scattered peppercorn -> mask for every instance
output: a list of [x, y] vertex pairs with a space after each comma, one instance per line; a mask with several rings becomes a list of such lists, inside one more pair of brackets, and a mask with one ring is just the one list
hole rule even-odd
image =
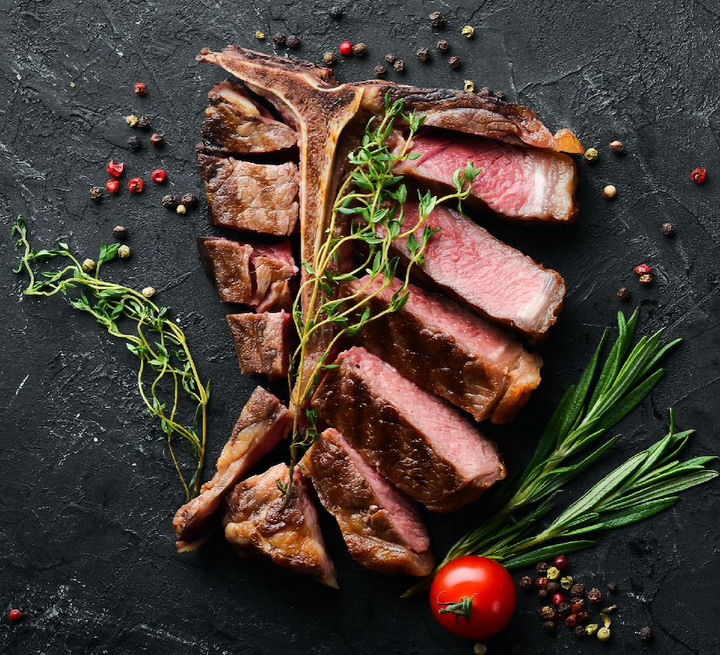
[[396, 59], [393, 64], [393, 66], [394, 70], [398, 73], [403, 73], [405, 70], [405, 65], [404, 60], [400, 59]]
[[91, 272], [95, 269], [96, 265], [95, 261], [89, 258], [86, 258], [82, 263], [82, 270], [87, 273]]
[[113, 158], [107, 164], [106, 168], [109, 175], [113, 177], [119, 177], [122, 175], [124, 168], [124, 163], [120, 162], [116, 162]]
[[259, 40], [265, 40], [266, 37], [265, 36], [264, 32], [263, 32], [259, 30], [255, 32], [255, 38]]
[[188, 209], [194, 207], [197, 203], [197, 197], [191, 193], [187, 193], [182, 195], [181, 199], [181, 203], [185, 205]]
[[143, 190], [144, 184], [142, 179], [138, 177], [133, 178], [128, 182], [127, 187], [130, 193], [141, 193]]
[[109, 193], [114, 195], [118, 192], [119, 188], [119, 183], [117, 179], [111, 177], [105, 184], [106, 189]]
[[587, 635], [592, 636], [594, 636], [597, 632], [599, 628], [599, 624], [588, 624], [585, 629]]
[[434, 11], [429, 15], [429, 19], [432, 27], [438, 28], [445, 24], [445, 18], [443, 14], [439, 11]]
[[125, 121], [130, 127], [134, 127], [137, 125], [138, 121], [139, 120], [137, 116], [133, 114], [134, 115], [129, 115], [125, 117]]
[[548, 597], [549, 593], [547, 589], [542, 588], [538, 590], [537, 594], [539, 598], [544, 599]]
[[151, 176], [152, 181], [157, 184], [161, 184], [165, 182], [167, 178], [167, 174], [165, 170], [161, 169], [156, 169], [152, 171]]
[[174, 195], [170, 194], [163, 195], [162, 202], [163, 207], [170, 209], [175, 209], [178, 205], [178, 200]]
[[470, 80], [465, 80], [463, 84], [463, 90], [467, 93], [473, 93], [475, 88], [474, 82]]
[[389, 53], [384, 56], [386, 62], [393, 65], [397, 58], [395, 54], [393, 53]]
[[610, 629], [606, 627], [601, 627], [597, 632], [597, 637], [599, 641], [604, 642], [609, 640], [611, 635], [610, 630]]
[[486, 655], [487, 651], [487, 645], [486, 647], [484, 643], [479, 642], [475, 644], [473, 651], [474, 655]]
[[343, 15], [343, 9], [337, 6], [334, 6], [330, 8], [329, 13], [330, 17], [337, 19], [341, 18]]
[[608, 145], [613, 153], [618, 155], [622, 155], [626, 154], [626, 148], [622, 142], [618, 140], [614, 140]]
[[287, 37], [285, 33], [281, 32], [277, 32], [272, 36], [273, 41], [276, 45], [281, 46], [285, 45]]
[[360, 57], [364, 57], [367, 53], [367, 47], [365, 43], [360, 42], [352, 46], [352, 52], [353, 56]]
[[661, 225], [662, 234], [669, 237], [675, 235], [676, 231], [675, 227], [672, 223], [666, 222]]
[[587, 592], [587, 598], [590, 603], [599, 603], [603, 600], [603, 595], [601, 591], [597, 588], [593, 588]]
[[553, 620], [556, 616], [556, 610], [551, 606], [547, 605], [539, 608], [539, 613], [542, 619], [547, 620]]
[[428, 48], [422, 47], [417, 50], [416, 53], [417, 58], [422, 62], [426, 62], [430, 60], [430, 52]]
[[650, 273], [652, 269], [648, 264], [644, 263], [638, 265], [634, 268], [634, 272], [639, 275]]
[[548, 564], [545, 562], [540, 562], [538, 563], [537, 563], [535, 568], [536, 568], [537, 573], [541, 574], [545, 574], [547, 572], [548, 568]]
[[563, 576], [561, 579], [560, 583], [563, 588], [567, 590], [571, 589], [571, 588], [573, 584], [573, 578], [570, 576]]
[[156, 293], [154, 288], [149, 286], [145, 287], [142, 291], [142, 295], [147, 298], [152, 298], [155, 294]]
[[608, 581], [606, 584], [606, 588], [612, 593], [616, 592], [618, 587], [616, 582], [614, 581]]
[[548, 579], [551, 580], [557, 580], [560, 576], [560, 571], [557, 567], [553, 566], [552, 566], [547, 569], [547, 570], [546, 574]]
[[449, 45], [448, 41], [444, 39], [440, 39], [439, 41], [438, 39], [436, 46], [438, 51], [442, 52], [446, 52], [448, 51], [450, 46]]
[[164, 138], [163, 134], [155, 132], [151, 135], [149, 140], [151, 145], [154, 147], [160, 147], [164, 145]]
[[462, 37], [463, 36], [469, 39], [473, 37], [475, 30], [472, 26], [469, 25], [465, 25], [461, 30]]
[[592, 162], [597, 160], [599, 156], [599, 151], [595, 148], [588, 148], [585, 152], [583, 157], [587, 160]]
[[559, 583], [555, 580], [549, 580], [548, 583], [547, 589], [549, 593], [557, 593], [560, 589], [561, 588]]
[[323, 62], [327, 65], [332, 65], [337, 62], [336, 61], [336, 57], [333, 51], [328, 51], [324, 53], [323, 58]]
[[653, 634], [651, 629], [649, 626], [645, 626], [640, 629], [639, 633], [641, 641], [648, 642], [653, 639]]
[[290, 49], [295, 49], [299, 47], [301, 42], [297, 35], [290, 35], [287, 36], [285, 45]]
[[649, 285], [653, 282], [653, 277], [651, 273], [647, 273], [639, 276], [639, 283], [645, 285]]
[[351, 41], [347, 40], [341, 42], [339, 46], [339, 51], [341, 55], [346, 57], [352, 55], [353, 49], [353, 45]]
[[584, 626], [578, 625], [573, 630], [573, 635], [578, 638], [582, 638], [585, 637], [586, 633], [586, 629]]
[[142, 144], [141, 140], [135, 135], [131, 135], [127, 141], [127, 145], [130, 150], [135, 151], [141, 148]]
[[118, 240], [124, 240], [127, 238], [128, 232], [127, 228], [120, 225], [116, 225], [113, 229], [112, 233], [114, 238]]
[[150, 120], [147, 116], [144, 115], [139, 117], [137, 123], [137, 128], [145, 130], [150, 129], [151, 125]]
[[551, 633], [549, 632], [554, 632], [556, 628], [556, 623], [552, 621], [544, 621], [542, 624], [542, 629], [546, 632]]
[[490, 96], [491, 92], [491, 89], [487, 86], [485, 86], [480, 89], [477, 93], [479, 96], [486, 97]]
[[377, 77], [385, 77], [387, 73], [387, 70], [385, 66], [381, 65], [378, 65], [374, 67], [374, 76]]
[[610, 605], [600, 610], [601, 615], [602, 614], [608, 614], [612, 613], [616, 611], [618, 607], [617, 605]]
[[603, 194], [606, 199], [610, 200], [615, 198], [617, 194], [617, 188], [613, 185], [610, 184], [605, 186], [603, 190]]
[[523, 575], [519, 580], [519, 585], [521, 589], [527, 589], [533, 586], [533, 581], [531, 577], [527, 575]]
[[568, 627], [575, 627], [577, 624], [577, 615], [571, 613], [565, 618], [565, 622]]
[[22, 614], [20, 610], [16, 609], [11, 609], [8, 614], [8, 618], [10, 622], [15, 623], [21, 620], [22, 618]]
[[131, 255], [131, 251], [129, 246], [125, 245], [121, 245], [118, 250], [118, 256], [122, 259], [126, 259], [130, 257]]
[[590, 615], [589, 611], [585, 608], [584, 608], [577, 612], [576, 613], [579, 623], [585, 623], [590, 619]]
[[571, 596], [579, 597], [583, 595], [585, 590], [584, 585], [580, 583], [576, 583], [571, 585], [570, 592]]
[[535, 583], [537, 587], [541, 589], [545, 589], [547, 588], [548, 580], [545, 576], [540, 576], [536, 578]]
[[557, 606], [558, 608], [557, 610], [559, 615], [563, 616], [567, 615], [571, 613], [572, 608], [571, 604], [565, 601], [563, 601]]
[[178, 204], [176, 208], [176, 213], [183, 215], [185, 214], [187, 210], [185, 205], [181, 204]]
[[576, 599], [572, 601], [572, 606], [571, 608], [573, 613], [577, 613], [576, 614], [582, 610], [584, 606], [584, 599]]
[[706, 168], [697, 168], [690, 173], [690, 178], [694, 183], [699, 184], [703, 183], [706, 178]]
[[618, 289], [617, 293], [617, 297], [621, 300], [626, 301], [630, 299], [631, 295], [631, 294], [630, 290], [625, 287], [622, 287]]
[[89, 190], [89, 195], [90, 199], [96, 202], [101, 200], [102, 198], [102, 192], [100, 188], [96, 186], [94, 186]]
[[139, 96], [145, 96], [147, 93], [147, 88], [145, 83], [141, 82], [136, 82], [134, 85], [134, 93]]

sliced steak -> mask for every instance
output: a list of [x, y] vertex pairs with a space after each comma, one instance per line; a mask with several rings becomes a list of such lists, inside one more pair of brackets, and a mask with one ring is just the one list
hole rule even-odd
[[221, 301], [246, 304], [250, 305], [253, 301], [253, 284], [251, 272], [251, 260], [253, 252], [253, 246], [217, 237], [201, 237], [196, 239], [206, 272], [215, 282], [216, 290]]
[[293, 234], [298, 216], [298, 170], [295, 164], [288, 162], [279, 165], [255, 163], [211, 156], [198, 153], [198, 168], [205, 186], [213, 224], [234, 229], [283, 236]]
[[366, 300], [373, 316], [381, 316], [365, 324], [353, 340], [393, 366], [404, 376], [470, 413], [479, 421], [489, 418], [495, 423], [509, 422], [523, 406], [540, 381], [541, 357], [527, 352], [515, 337], [446, 298], [426, 291], [414, 285], [409, 285], [410, 298], [401, 309], [382, 315], [389, 307], [394, 293], [403, 285], [397, 280], [384, 287], [382, 277], [374, 279], [366, 277], [345, 284], [346, 295], [356, 294], [358, 300]]
[[454, 188], [453, 175], [458, 168], [464, 168], [469, 161], [482, 170], [473, 182], [469, 201], [486, 207], [505, 218], [520, 220], [563, 222], [574, 220], [578, 212], [574, 196], [577, 183], [577, 168], [569, 156], [552, 150], [512, 145], [494, 140], [467, 136], [459, 139], [453, 133], [425, 132], [412, 140], [410, 151], [420, 155], [418, 159], [400, 162], [397, 167], [398, 172], [421, 181], [446, 188]]
[[[537, 340], [545, 336], [548, 330], [556, 321], [561, 310], [566, 287], [563, 278], [557, 273], [538, 264], [525, 255], [495, 238], [486, 230], [447, 207], [438, 206], [431, 213], [424, 224], [439, 231], [430, 237], [426, 247], [424, 265], [413, 269], [418, 276], [428, 280], [484, 317], [511, 327]], [[419, 219], [417, 203], [408, 201], [405, 205], [404, 230], [416, 225]], [[405, 260], [411, 256], [406, 240], [396, 239], [391, 248]]]
[[240, 414], [232, 433], [218, 460], [215, 476], [202, 486], [200, 495], [181, 507], [174, 516], [173, 525], [177, 538], [177, 548], [179, 552], [197, 549], [220, 525], [222, 501], [232, 488], [260, 458], [271, 450], [288, 435], [292, 421], [290, 414], [276, 397], [261, 387], [257, 387]]
[[292, 349], [293, 325], [291, 315], [283, 311], [274, 313], [266, 312], [256, 314], [250, 313], [228, 315], [226, 318], [232, 334], [242, 374], [262, 374], [271, 380], [287, 376]]
[[341, 432], [351, 445], [382, 474], [408, 495], [434, 511], [445, 512], [456, 509], [474, 500], [488, 487], [505, 476], [505, 469], [494, 443], [484, 437], [474, 425], [450, 405], [399, 374], [396, 369], [359, 346], [340, 354], [336, 360], [337, 368], [329, 370], [313, 398], [313, 405], [328, 424]]
[[317, 512], [308, 495], [306, 483], [296, 468], [294, 491], [286, 505], [278, 485], [288, 485], [289, 466], [281, 462], [264, 473], [250, 478], [238, 484], [228, 497], [223, 523], [225, 527], [225, 536], [240, 556], [264, 555], [275, 563], [302, 575], [309, 576], [331, 587], [337, 588], [335, 569], [327, 553], [317, 519]]
[[433, 571], [434, 559], [430, 550], [430, 539], [423, 521], [412, 501], [396, 489], [361, 457], [335, 429], [327, 429], [302, 459], [301, 466], [308, 472], [322, 505], [336, 518], [351, 556], [366, 567], [382, 573], [424, 576]]
[[209, 105], [205, 111], [206, 118], [201, 125], [202, 149], [209, 153], [224, 155], [268, 153], [293, 148], [297, 142], [297, 135], [291, 127], [273, 118], [269, 111], [251, 98], [245, 89], [235, 81], [226, 81], [214, 85], [208, 95]]
[[293, 280], [298, 271], [293, 258], [290, 241], [286, 240], [277, 244], [261, 246], [255, 246], [252, 257], [252, 262], [255, 284], [254, 303], [258, 312], [286, 310], [290, 312], [295, 288]]

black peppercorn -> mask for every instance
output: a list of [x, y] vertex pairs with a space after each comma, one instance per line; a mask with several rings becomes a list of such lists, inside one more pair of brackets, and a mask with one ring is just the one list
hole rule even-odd
[[649, 626], [645, 626], [640, 629], [639, 633], [640, 635], [640, 639], [645, 642], [650, 642], [653, 638], [653, 634], [651, 629]]
[[550, 633], [555, 631], [556, 627], [556, 626], [555, 622], [551, 621], [544, 621], [542, 624], [542, 629], [546, 632]]
[[557, 609], [558, 613], [559, 614], [563, 616], [566, 615], [570, 614], [572, 608], [571, 604], [565, 601], [564, 601], [559, 604]]
[[286, 44], [287, 37], [285, 33], [281, 32], [278, 32], [274, 34], [272, 38], [274, 43], [279, 46], [282, 46]]
[[422, 62], [427, 62], [430, 58], [430, 52], [428, 48], [422, 48], [418, 49], [416, 53], [417, 58]]
[[143, 115], [139, 117], [138, 121], [136, 126], [140, 129], [145, 129], [143, 130], [149, 129], [151, 125], [148, 117]]
[[130, 150], [135, 151], [141, 148], [142, 143], [140, 139], [135, 135], [131, 135], [127, 140], [127, 145]]
[[603, 595], [601, 591], [597, 588], [592, 588], [587, 594], [588, 601], [591, 603], [599, 603], [603, 600]]
[[151, 134], [150, 140], [150, 144], [154, 147], [159, 147], [163, 146], [164, 142], [164, 136], [160, 133], [156, 133]]
[[439, 39], [436, 45], [438, 51], [443, 52], [447, 52], [449, 49], [449, 45], [448, 41], [444, 39]]
[[492, 92], [492, 96], [500, 100], [505, 100], [506, 96], [505, 92], [497, 90]]
[[545, 562], [539, 562], [536, 566], [536, 570], [538, 574], [544, 574], [547, 572], [548, 568], [548, 564]]
[[290, 49], [296, 49], [300, 44], [300, 40], [298, 36], [294, 35], [289, 35], [286, 39], [286, 46]]
[[578, 625], [580, 626], [576, 626], [573, 630], [573, 635], [578, 638], [583, 638], [586, 634], [586, 630], [584, 626]]
[[396, 59], [393, 64], [393, 67], [395, 71], [399, 73], [403, 73], [405, 70], [405, 64], [403, 60], [401, 59]]
[[584, 608], [583, 608], [576, 612], [578, 622], [583, 623], [587, 622], [590, 618], [590, 614], [588, 610]]
[[378, 65], [374, 67], [374, 76], [377, 77], [385, 77], [387, 73], [387, 70], [385, 66], [381, 65]]
[[491, 89], [487, 86], [486, 86], [481, 88], [481, 89], [477, 91], [477, 95], [485, 97], [487, 97], [491, 95]]
[[619, 299], [625, 301], [629, 300], [631, 296], [631, 292], [626, 287], [622, 287], [617, 290], [617, 295]]
[[393, 65], [397, 58], [395, 54], [393, 53], [389, 53], [384, 56], [386, 62]]
[[340, 19], [343, 15], [343, 9], [337, 6], [334, 6], [330, 8], [329, 13], [330, 17], [336, 19]]
[[613, 153], [618, 155], [622, 155], [626, 154], [626, 149], [623, 143], [619, 140], [615, 140], [608, 145]]
[[432, 27], [438, 28], [446, 23], [445, 18], [443, 14], [439, 11], [434, 11], [429, 15], [429, 19]]
[[178, 200], [174, 195], [170, 194], [163, 195], [162, 202], [163, 207], [170, 209], [175, 209], [178, 205]]
[[102, 198], [102, 192], [100, 188], [96, 186], [95, 186], [91, 188], [89, 192], [89, 196], [91, 200], [96, 202], [101, 200]]
[[448, 60], [448, 64], [452, 69], [456, 69], [460, 67], [461, 63], [462, 63], [460, 57], [456, 56], [451, 56]]
[[549, 595], [549, 591], [548, 593], [547, 589], [542, 588], [538, 590], [537, 594], [539, 598], [544, 599], [548, 597]]
[[527, 589], [533, 586], [533, 581], [531, 577], [527, 575], [524, 576], [522, 576], [519, 580], [519, 585], [521, 589]]
[[571, 596], [576, 596], [581, 597], [584, 593], [585, 589], [583, 584], [579, 583], [574, 583], [570, 589], [570, 592]]
[[360, 57], [364, 57], [367, 53], [367, 47], [365, 43], [360, 42], [355, 44], [352, 48], [352, 52], [353, 56]]
[[547, 585], [547, 589], [549, 593], [557, 593], [560, 589], [561, 587], [559, 583], [555, 580], [549, 580]]
[[613, 593], [617, 591], [617, 583], [613, 581], [609, 581], [605, 584], [609, 592]]
[[114, 227], [112, 233], [114, 238], [118, 240], [124, 240], [127, 238], [128, 232], [127, 228], [119, 225]]
[[666, 236], [672, 236], [674, 235], [676, 231], [675, 227], [672, 223], [666, 222], [662, 224], [661, 230], [663, 235]]
[[548, 605], [549, 606], [544, 606], [539, 609], [539, 613], [541, 618], [545, 620], [553, 620], [556, 615], [556, 611], [553, 607]]
[[195, 195], [191, 193], [187, 193], [182, 196], [181, 201], [182, 204], [189, 208], [194, 207], [197, 203], [197, 199]]

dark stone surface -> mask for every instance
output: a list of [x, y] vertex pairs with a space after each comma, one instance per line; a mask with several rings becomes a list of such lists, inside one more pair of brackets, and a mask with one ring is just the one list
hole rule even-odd
[[[19, 212], [28, 218], [36, 246], [62, 237], [83, 254], [92, 254], [118, 222], [129, 227], [133, 259], [113, 266], [111, 276], [140, 288], [152, 283], [186, 329], [203, 374], [214, 382], [209, 458], [212, 463], [255, 381], [240, 378], [222, 307], [200, 267], [193, 238], [209, 232], [202, 207], [182, 218], [160, 207], [162, 193], [201, 192], [192, 157], [207, 90], [223, 73], [193, 60], [201, 46], [220, 47], [230, 42], [270, 51], [274, 32], [298, 33], [303, 43], [295, 54], [315, 61], [345, 38], [367, 42], [368, 57], [336, 66], [340, 80], [365, 79], [390, 50], [406, 60], [408, 83], [460, 87], [464, 78], [507, 91], [510, 98], [534, 108], [551, 128], [567, 126], [602, 154], [595, 166], [580, 161], [580, 221], [564, 230], [491, 225], [494, 232], [564, 275], [570, 286], [565, 313], [543, 349], [545, 382], [517, 424], [492, 430], [515, 470], [527, 456], [560, 392], [575, 380], [605, 326], [614, 323], [618, 286], [629, 286], [634, 296], [624, 307], [642, 306], [642, 330], [668, 326], [668, 337], [682, 336], [686, 343], [670, 358], [668, 375], [649, 399], [621, 427], [624, 437], [603, 470], [658, 437], [665, 431], [666, 407], [676, 407], [679, 426], [699, 429], [690, 450], [696, 454], [718, 452], [720, 224], [717, 219], [718, 123], [718, 13], [712, 1], [633, 3], [606, 0], [590, 3], [497, 0], [456, 7], [415, 0], [402, 7], [360, 0], [342, 3], [347, 12], [339, 22], [328, 17], [329, 4], [251, 1], [37, 2], [1, 0], [0, 5], [0, 207], [5, 233], [0, 242], [3, 347], [0, 398], [0, 610], [21, 607], [27, 618], [17, 627], [0, 620], [0, 651], [8, 654], [119, 653], [472, 653], [472, 646], [443, 632], [430, 618], [425, 599], [399, 600], [407, 582], [366, 572], [347, 557], [334, 525], [323, 521], [343, 588], [337, 592], [292, 579], [267, 565], [239, 561], [219, 542], [194, 555], [176, 555], [169, 521], [182, 496], [162, 445], [155, 441], [134, 386], [134, 363], [127, 351], [58, 299], [46, 301], [21, 297], [21, 281], [12, 275], [11, 222]], [[616, 579], [619, 588], [612, 646], [577, 641], [566, 631], [547, 639], [540, 631], [535, 600], [521, 595], [513, 624], [490, 643], [490, 653], [507, 653], [514, 642], [527, 654], [589, 652], [718, 653], [719, 485], [713, 484], [688, 493], [674, 509], [647, 523], [603, 536], [597, 548], [572, 557], [572, 572], [589, 586]], [[135, 197], [126, 193], [93, 205], [87, 189], [105, 182], [104, 164], [111, 156], [127, 162], [127, 178], [164, 166], [170, 183]], [[167, 139], [164, 150], [127, 151], [125, 114], [147, 114]], [[449, 21], [442, 33], [464, 65], [452, 72], [440, 54], [425, 66], [413, 56], [419, 46], [433, 47], [439, 35], [428, 27], [427, 14], [440, 7]], [[429, 518], [438, 554], [474, 522], [473, 507], [453, 516]], [[631, 268], [644, 260], [655, 268], [655, 285], [641, 289]], [[709, 181], [698, 187], [688, 180], [690, 170], [707, 165]], [[628, 145], [627, 157], [612, 156], [606, 144], [618, 137]], [[610, 181], [620, 189], [615, 203], [604, 202], [600, 190]], [[642, 646], [635, 630], [651, 624], [656, 642]], [[659, 226], [668, 219], [678, 226], [675, 239], [663, 238]], [[135, 97], [131, 85], [139, 79], [149, 84], [146, 98]], [[475, 39], [465, 40], [458, 32], [467, 21], [476, 27]], [[254, 40], [256, 28], [269, 35], [263, 44]]]

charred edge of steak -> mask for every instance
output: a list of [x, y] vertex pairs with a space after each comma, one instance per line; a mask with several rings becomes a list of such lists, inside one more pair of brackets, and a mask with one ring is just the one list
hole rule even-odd
[[282, 311], [274, 313], [269, 312], [259, 313], [231, 314], [226, 317], [234, 341], [240, 369], [243, 375], [258, 374], [264, 375], [270, 380], [280, 379], [287, 376], [291, 357], [294, 334], [292, 318], [289, 313]]

